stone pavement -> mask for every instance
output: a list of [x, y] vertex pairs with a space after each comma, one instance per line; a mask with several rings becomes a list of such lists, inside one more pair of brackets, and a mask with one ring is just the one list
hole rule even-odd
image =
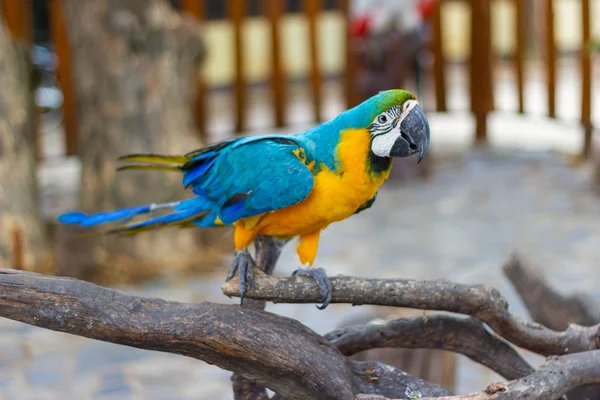
[[[518, 249], [542, 269], [551, 282], [564, 292], [587, 291], [600, 300], [600, 276], [597, 271], [600, 235], [600, 201], [590, 186], [590, 171], [586, 166], [574, 170], [560, 157], [545, 151], [483, 150], [467, 153], [434, 147], [435, 171], [430, 181], [417, 183], [387, 182], [373, 208], [346, 221], [333, 225], [323, 233], [317, 264], [326, 268], [330, 275], [345, 274], [363, 276], [447, 279], [465, 283], [492, 283], [508, 298], [512, 311], [526, 317], [525, 309], [499, 269], [511, 251]], [[31, 327], [0, 318], [0, 399], [112, 399], [203, 399], [210, 400], [231, 399], [228, 372], [189, 358], [123, 347]], [[174, 278], [148, 283], [138, 287], [120, 287], [124, 291], [175, 300], [193, 302], [208, 300], [227, 303], [234, 301], [223, 296], [218, 289], [226, 273], [226, 265], [214, 275], [182, 280]], [[298, 319], [320, 333], [325, 333], [347, 320], [373, 312], [371, 308], [334, 305], [320, 312], [311, 305], [268, 305], [268, 310]], [[461, 393], [480, 389], [497, 376], [460, 356], [458, 364], [457, 391]], [[288, 245], [276, 273], [289, 275], [297, 266], [293, 245]], [[527, 355], [535, 365], [542, 361], [540, 357]]]

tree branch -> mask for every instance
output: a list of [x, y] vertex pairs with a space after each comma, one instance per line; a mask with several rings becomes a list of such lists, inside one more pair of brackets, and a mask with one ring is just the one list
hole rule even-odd
[[427, 396], [450, 395], [447, 390], [380, 363], [357, 362], [345, 358], [330, 342], [296, 321], [262, 311], [211, 303], [189, 304], [132, 296], [74, 279], [53, 277], [22, 271], [0, 269], [0, 316], [37, 326], [90, 338], [151, 350], [167, 352], [192, 357], [248, 377], [269, 388], [287, 399], [317, 398], [327, 400], [353, 400], [358, 393], [377, 394], [389, 397], [406, 398], [407, 388]]
[[[254, 240], [255, 250], [255, 260], [258, 268], [270, 276], [273, 272], [282, 250], [287, 241], [280, 241], [272, 237], [260, 235]], [[232, 387], [234, 395], [234, 400], [269, 400], [265, 387], [256, 383], [255, 381], [246, 377], [236, 372], [232, 377]], [[247, 299], [241, 307], [259, 310], [264, 310], [267, 302], [251, 299]]]
[[587, 297], [577, 294], [565, 296], [557, 292], [540, 273], [539, 271], [516, 254], [513, 254], [503, 267], [503, 272], [517, 291], [530, 313], [534, 321], [555, 330], [562, 330], [568, 327], [569, 323], [574, 323], [584, 326], [589, 326], [600, 323], [600, 316], [597, 311], [598, 307]]
[[[562, 356], [554, 356], [549, 358], [544, 365], [531, 375], [513, 381], [492, 383], [483, 392], [464, 395], [437, 397], [435, 400], [516, 400], [534, 399], [556, 400], [561, 398], [564, 394], [573, 389], [588, 384], [600, 383], [600, 350], [586, 352]], [[380, 396], [368, 395], [358, 395], [355, 400], [392, 400]], [[434, 400], [431, 396], [420, 400]]]
[[487, 331], [479, 320], [471, 317], [465, 318], [444, 314], [436, 314], [424, 316], [396, 319], [382, 323], [377, 323], [345, 328], [330, 333], [325, 336], [345, 355], [352, 355], [358, 352], [374, 348], [389, 348], [393, 347], [408, 348], [426, 348], [447, 350], [460, 353], [488, 367], [507, 379], [515, 379], [531, 374], [534, 370], [510, 345]]
[[[585, 327], [572, 325], [564, 331], [559, 332], [553, 331], [539, 324], [526, 321], [508, 312], [508, 304], [495, 288], [487, 285], [469, 285], [440, 281], [424, 281], [400, 279], [372, 279], [340, 276], [330, 278], [333, 288], [332, 303], [366, 304], [413, 308], [427, 310], [440, 310], [469, 315], [477, 318], [489, 325], [498, 334], [518, 346], [543, 355], [564, 354], [600, 349], [600, 325]], [[294, 276], [285, 278], [267, 276], [255, 270], [253, 287], [247, 291], [246, 297], [280, 303], [306, 303], [319, 302], [319, 291], [316, 283], [310, 278]], [[237, 296], [238, 281], [235, 279], [226, 283], [222, 287], [223, 293], [229, 296]]]
[[[511, 282], [524, 302], [533, 320], [552, 329], [559, 330], [567, 328], [571, 322], [585, 326], [589, 326], [600, 323], [600, 306], [589, 295], [577, 293], [567, 296], [560, 293], [550, 285], [537, 268], [534, 267], [517, 254], [513, 254], [503, 267], [504, 273]], [[569, 400], [600, 399], [600, 385], [589, 385], [572, 390], [567, 394]]]

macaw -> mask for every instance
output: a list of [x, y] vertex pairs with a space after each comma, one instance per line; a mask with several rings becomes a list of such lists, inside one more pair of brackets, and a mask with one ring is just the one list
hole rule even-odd
[[[298, 134], [243, 137], [220, 142], [184, 155], [133, 154], [120, 157], [121, 161], [132, 163], [118, 169], [155, 169], [176, 171], [183, 174], [183, 187], [191, 189], [194, 197], [166, 204], [152, 204], [89, 215], [79, 211], [60, 215], [59, 222], [87, 227], [121, 220], [121, 225], [110, 233], [133, 234], [151, 229], [174, 226], [186, 227], [193, 226], [205, 227], [234, 226], [235, 257], [227, 279], [238, 273], [240, 280], [240, 296], [243, 301], [246, 283], [251, 284], [253, 260], [247, 249], [257, 235], [273, 236], [281, 240], [300, 237], [297, 254], [302, 265], [297, 274], [311, 277], [319, 283], [323, 309], [331, 302], [331, 285], [323, 268], [312, 268], [317, 252], [321, 231], [331, 223], [343, 220], [372, 206], [379, 188], [389, 175], [393, 157], [406, 157], [418, 153], [418, 162], [422, 160], [429, 146], [430, 132], [427, 120], [415, 97], [407, 90], [388, 90], [375, 95], [357, 106], [314, 128]], [[138, 222], [130, 222], [135, 216], [161, 210], [164, 214]]]

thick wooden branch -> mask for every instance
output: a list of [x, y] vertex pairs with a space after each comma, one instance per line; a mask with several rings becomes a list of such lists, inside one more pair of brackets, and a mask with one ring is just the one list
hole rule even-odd
[[[437, 397], [435, 400], [527, 400], [532, 399], [555, 400], [560, 399], [564, 394], [573, 389], [584, 385], [600, 383], [600, 349], [576, 354], [550, 357], [536, 372], [526, 377], [507, 382], [499, 382], [489, 385], [483, 392], [464, 395]], [[355, 400], [392, 400], [392, 399], [374, 395], [358, 395]], [[420, 400], [434, 400], [431, 396]]]
[[[561, 330], [567, 328], [569, 324], [574, 323], [585, 326], [589, 326], [600, 323], [600, 305], [588, 295], [579, 293], [564, 295], [558, 292], [544, 277], [537, 268], [517, 254], [513, 254], [503, 266], [504, 273], [511, 282], [524, 302], [534, 321], [555, 330]], [[568, 400], [577, 400], [596, 399], [600, 398], [600, 385], [590, 385], [578, 388], [568, 393]]]
[[589, 326], [600, 323], [600, 313], [598, 305], [584, 295], [576, 294], [567, 296], [559, 293], [552, 287], [539, 271], [521, 257], [514, 253], [503, 267], [504, 273], [516, 290], [528, 309], [534, 321], [555, 330], [562, 330], [567, 328], [570, 322], [584, 326]]
[[[567, 354], [600, 348], [600, 325], [589, 327], [571, 325], [566, 330], [559, 332], [551, 330], [537, 323], [531, 323], [513, 315], [508, 310], [508, 304], [495, 288], [487, 285], [468, 285], [442, 281], [425, 281], [401, 279], [373, 279], [339, 276], [330, 278], [333, 288], [332, 303], [366, 304], [413, 308], [427, 310], [439, 310], [469, 315], [477, 318], [489, 325], [496, 333], [518, 346], [543, 355]], [[285, 278], [267, 276], [255, 269], [254, 284], [246, 293], [246, 297], [280, 303], [310, 303], [319, 301], [319, 294], [317, 284], [310, 278], [296, 276]], [[222, 292], [230, 297], [238, 295], [238, 282], [236, 278], [222, 285]]]
[[[259, 235], [254, 242], [256, 252], [255, 260], [258, 267], [266, 274], [271, 275], [273, 272], [282, 250], [287, 241], [280, 241], [272, 237]], [[232, 375], [232, 385], [234, 396], [234, 400], [268, 400], [269, 398], [265, 387], [257, 383], [253, 380], [238, 373]], [[247, 299], [241, 307], [259, 310], [264, 310], [267, 302], [251, 299]]]
[[531, 374], [534, 370], [511, 346], [501, 339], [489, 333], [480, 321], [471, 317], [464, 318], [445, 314], [436, 314], [431, 315], [397, 319], [383, 322], [345, 328], [330, 333], [326, 336], [344, 355], [350, 355], [373, 348], [389, 348], [393, 347], [408, 348], [422, 348], [441, 349], [463, 354], [471, 359], [488, 367], [507, 379], [516, 379]]
[[327, 400], [352, 400], [360, 393], [381, 395], [392, 398], [406, 398], [407, 387], [423, 396], [440, 396], [451, 394], [442, 388], [380, 363], [357, 362], [347, 359], [330, 342], [296, 321], [259, 310], [209, 303], [189, 304], [132, 296], [74, 279], [53, 277], [22, 271], [0, 269], [0, 316], [45, 328], [109, 342], [192, 357], [251, 378], [287, 399], [317, 398]]

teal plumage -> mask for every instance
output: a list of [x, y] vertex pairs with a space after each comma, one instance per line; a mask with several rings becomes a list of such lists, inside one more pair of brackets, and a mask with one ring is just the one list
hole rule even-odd
[[183, 166], [183, 182], [186, 187], [192, 187], [193, 193], [210, 202], [212, 211], [216, 213], [224, 224], [230, 224], [240, 219], [283, 208], [301, 201], [310, 193], [313, 183], [313, 175], [293, 152], [301, 148], [301, 143], [289, 137], [279, 135], [239, 139], [216, 151], [211, 150], [193, 157]]

